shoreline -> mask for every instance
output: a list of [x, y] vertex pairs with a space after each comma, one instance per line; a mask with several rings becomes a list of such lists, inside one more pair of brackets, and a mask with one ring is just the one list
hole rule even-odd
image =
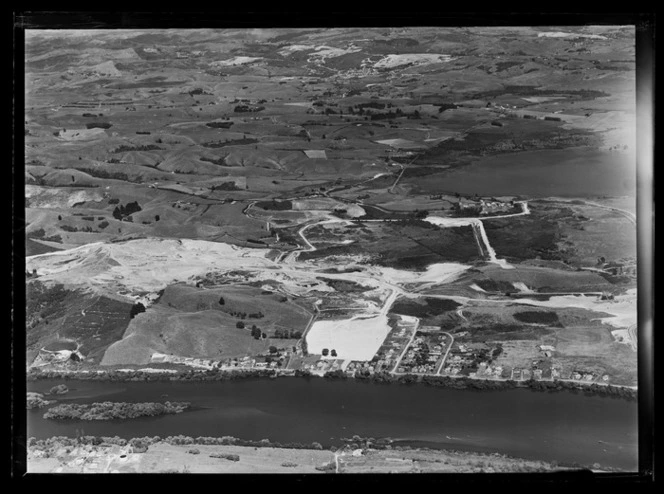
[[465, 376], [451, 376], [407, 374], [376, 373], [369, 376], [349, 376], [343, 372], [328, 372], [323, 375], [313, 374], [307, 371], [283, 371], [272, 369], [208, 370], [203, 371], [167, 369], [135, 370], [52, 370], [32, 369], [27, 372], [26, 382], [50, 379], [107, 381], [111, 382], [160, 381], [194, 382], [221, 381], [255, 378], [268, 378], [273, 379], [282, 377], [317, 378], [336, 380], [354, 380], [379, 384], [412, 384], [480, 391], [487, 390], [527, 389], [538, 392], [557, 392], [566, 391], [574, 393], [582, 392], [587, 395], [624, 399], [628, 401], [638, 401], [638, 387], [562, 380], [545, 381], [541, 380], [520, 381], [470, 378]]
[[[324, 448], [318, 443], [278, 443], [265, 439], [258, 441], [240, 439], [231, 436], [217, 437], [192, 437], [179, 435], [163, 437], [136, 437], [129, 439], [105, 436], [79, 436], [75, 438], [56, 436], [40, 440], [29, 438], [26, 449], [28, 456], [28, 473], [68, 473], [78, 471], [89, 473], [152, 473], [156, 467], [162, 468], [155, 473], [217, 473], [240, 470], [245, 473], [384, 473], [391, 472], [503, 473], [526, 472], [530, 473], [578, 471], [610, 472], [619, 470], [595, 464], [591, 467], [573, 463], [527, 459], [494, 452], [482, 452], [400, 445], [388, 438], [366, 438], [358, 436], [342, 439], [343, 445]], [[154, 462], [154, 455], [165, 456], [165, 462]], [[208, 458], [222, 459], [231, 461], [208, 460]], [[187, 465], [197, 470], [188, 470]], [[250, 460], [260, 458], [260, 462]]]

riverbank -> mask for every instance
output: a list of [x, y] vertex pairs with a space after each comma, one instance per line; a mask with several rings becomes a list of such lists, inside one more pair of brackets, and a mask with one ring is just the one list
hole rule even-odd
[[579, 470], [573, 466], [562, 466], [556, 463], [515, 458], [504, 455], [421, 448], [397, 447], [393, 448], [388, 444], [375, 448], [365, 440], [361, 445], [349, 444], [342, 448], [329, 450], [307, 447], [283, 447], [265, 440], [254, 442], [250, 445], [239, 445], [246, 442], [231, 437], [217, 438], [199, 437], [136, 438], [129, 440], [110, 437], [83, 436], [78, 438], [55, 437], [44, 440], [30, 439], [28, 443], [28, 473], [296, 473], [301, 474], [322, 473], [543, 473]]
[[343, 379], [352, 379], [383, 384], [393, 383], [404, 384], [419, 384], [456, 389], [485, 390], [502, 390], [522, 388], [538, 391], [558, 392], [563, 391], [624, 399], [630, 401], [638, 401], [638, 390], [632, 387], [556, 379], [551, 381], [537, 380], [532, 379], [523, 381], [496, 379], [481, 379], [462, 376], [449, 376], [410, 374], [395, 374], [387, 372], [381, 372], [363, 375], [359, 373], [350, 376], [342, 371], [327, 372], [322, 376], [301, 370], [253, 369], [230, 370], [212, 369], [208, 370], [178, 369], [167, 368], [143, 370], [139, 369], [105, 370], [98, 369], [82, 370], [45, 370], [32, 368], [27, 374], [27, 381], [47, 379], [110, 381], [115, 382], [154, 381], [223, 381], [256, 378], [269, 378], [274, 379], [284, 377], [317, 378], [338, 380]]

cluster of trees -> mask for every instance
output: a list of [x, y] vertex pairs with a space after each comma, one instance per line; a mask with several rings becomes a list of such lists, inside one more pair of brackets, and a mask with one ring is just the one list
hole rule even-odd
[[[150, 446], [161, 442], [171, 445], [233, 445], [240, 446], [280, 448], [289, 449], [307, 449], [322, 450], [323, 446], [318, 442], [307, 443], [291, 442], [273, 442], [268, 439], [254, 440], [248, 440], [237, 438], [232, 436], [212, 437], [201, 436], [195, 437], [181, 435], [164, 437], [156, 436], [152, 437], [148, 436], [128, 440], [117, 436], [112, 437], [104, 436], [79, 435], [75, 438], [63, 436], [56, 436], [46, 439], [29, 438], [27, 443], [29, 448], [38, 449], [46, 449], [66, 447], [73, 447], [81, 444], [98, 446], [103, 444], [120, 446], [140, 444]], [[380, 445], [381, 439], [375, 442]]]
[[597, 90], [582, 89], [578, 90], [565, 89], [561, 90], [553, 89], [542, 89], [537, 86], [531, 85], [509, 85], [499, 89], [489, 90], [473, 94], [470, 98], [475, 99], [486, 99], [490, 97], [496, 97], [505, 94], [511, 94], [517, 96], [540, 96], [551, 95], [578, 96], [582, 99], [593, 99], [599, 97], [605, 97], [610, 95], [605, 92]]
[[62, 384], [54, 386], [50, 389], [49, 394], [54, 395], [56, 395], [65, 394], [69, 392], [69, 390], [67, 386], [63, 384]]
[[[229, 311], [228, 314], [230, 314], [232, 316], [237, 317], [241, 319], [243, 319], [247, 318], [247, 314], [246, 312], [234, 311]], [[244, 323], [242, 326], [243, 329], [244, 325]], [[240, 328], [239, 324], [237, 327]]]
[[345, 379], [348, 377], [345, 372], [340, 369], [336, 369], [338, 370], [331, 371], [327, 371], [324, 375], [325, 378], [332, 379]]
[[348, 448], [353, 449], [367, 448], [380, 449], [380, 450], [387, 449], [391, 449], [392, 440], [388, 438], [383, 438], [363, 437], [355, 434], [352, 438], [340, 438]]
[[225, 191], [237, 191], [242, 190], [241, 188], [237, 186], [235, 182], [231, 180], [227, 181], [225, 181], [220, 184], [214, 185], [210, 187], [211, 192], [212, 191], [218, 190]]
[[237, 105], [234, 109], [233, 111], [237, 113], [244, 112], [259, 112], [265, 109], [265, 107], [261, 106], [241, 105]]
[[[62, 239], [59, 235], [49, 236], [47, 237], [44, 230], [40, 228], [40, 229], [34, 231], [27, 234], [27, 238], [33, 238], [60, 243], [62, 243]], [[58, 219], [61, 219], [60, 215]]]
[[225, 141], [212, 141], [200, 144], [203, 146], [209, 148], [219, 148], [228, 146], [253, 144], [258, 142], [258, 140], [245, 137], [241, 139], [233, 139]]
[[209, 95], [213, 94], [206, 91], [201, 88], [195, 88], [188, 92], [189, 95], [193, 97], [193, 96], [198, 95]]
[[217, 159], [204, 157], [202, 157], [198, 159], [201, 161], [208, 162], [209, 162], [216, 165], [223, 166], [226, 164], [224, 156]]
[[90, 123], [87, 123], [86, 126], [87, 129], [98, 128], [107, 129], [113, 126], [112, 125], [112, 124], [104, 122], [94, 122]]
[[227, 122], [210, 122], [206, 123], [206, 126], [212, 128], [220, 128], [227, 129], [231, 127], [234, 123], [235, 122], [229, 121]]
[[251, 331], [251, 335], [254, 339], [258, 340], [262, 338], [264, 339], [267, 338], [267, 334], [261, 331], [256, 325], [252, 325]]
[[142, 209], [137, 201], [136, 201], [125, 204], [127, 205], [120, 205], [115, 208], [112, 214], [115, 219], [121, 220], [126, 217], [134, 213], [142, 210]]
[[240, 459], [239, 455], [235, 454], [215, 453], [213, 453], [209, 455], [209, 457], [214, 458], [226, 459], [232, 461], [239, 461]]
[[162, 373], [148, 372], [137, 369], [132, 372], [112, 370], [107, 370], [101, 373], [94, 371], [86, 373], [82, 372], [74, 373], [58, 370], [44, 370], [37, 368], [31, 368], [27, 374], [27, 381], [46, 379], [109, 381], [114, 382], [155, 381], [208, 381], [231, 380], [249, 378], [272, 377], [278, 375], [274, 369], [258, 369], [224, 370], [218, 368], [199, 370], [178, 368], [174, 373], [170, 367]]
[[300, 331], [284, 329], [285, 330], [277, 329], [272, 337], [280, 339], [286, 339], [290, 338], [295, 339], [300, 339], [302, 336], [302, 332]]
[[276, 211], [291, 210], [292, 208], [292, 201], [288, 200], [279, 201], [275, 199], [270, 200], [272, 201], [259, 201], [255, 203], [255, 206], [265, 210], [278, 210]]
[[553, 312], [545, 311], [526, 311], [522, 312], [517, 312], [512, 316], [519, 321], [527, 323], [532, 323], [553, 324], [555, 325], [560, 323], [557, 313]]
[[545, 381], [530, 379], [524, 383], [530, 389], [536, 391], [547, 391], [552, 392], [565, 390], [575, 392], [583, 391], [586, 395], [597, 395], [625, 399], [629, 401], [636, 401], [638, 397], [637, 390], [623, 387], [595, 384], [587, 385], [579, 384], [572, 382], [556, 380], [554, 381]]
[[51, 404], [54, 403], [53, 401], [45, 400], [42, 394], [39, 393], [27, 392], [26, 406], [28, 410], [38, 408], [42, 408]]
[[190, 403], [185, 402], [143, 403], [101, 402], [100, 403], [84, 404], [62, 404], [51, 408], [44, 415], [44, 419], [69, 420], [99, 420], [130, 419], [147, 416], [155, 416], [181, 413], [190, 407]]
[[60, 227], [63, 231], [72, 232], [91, 232], [95, 231], [91, 228], [93, 227], [88, 226], [81, 228], [73, 227], [69, 225], [63, 225]]
[[115, 149], [110, 152], [112, 153], [116, 153], [134, 151], [145, 151], [158, 150], [162, 148], [153, 144], [149, 144], [145, 145], [132, 146], [122, 145]]
[[332, 349], [331, 352], [326, 348], [325, 347], [322, 351], [322, 355], [324, 356], [328, 356], [328, 354], [333, 357], [337, 357], [337, 353], [335, 349]]

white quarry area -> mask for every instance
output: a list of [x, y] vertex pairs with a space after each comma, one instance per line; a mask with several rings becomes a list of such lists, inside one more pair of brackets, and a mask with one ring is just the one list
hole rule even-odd
[[631, 340], [628, 329], [615, 329], [617, 330], [612, 330], [611, 333], [615, 340], [619, 343], [627, 344], [631, 344]]
[[512, 282], [512, 285], [518, 290], [522, 293], [531, 294], [535, 294], [536, 292], [527, 287], [526, 283], [520, 282]]
[[452, 56], [443, 54], [420, 53], [418, 54], [391, 54], [386, 56], [382, 59], [374, 64], [375, 67], [379, 67], [390, 68], [408, 64], [422, 65], [443, 62], [448, 62], [454, 59]]
[[123, 73], [119, 70], [118, 70], [113, 61], [106, 61], [94, 66], [87, 68], [87, 70], [92, 71], [96, 73], [101, 76], [112, 77], [120, 77]]
[[93, 128], [91, 129], [75, 129], [61, 130], [58, 135], [58, 137], [64, 140], [69, 141], [88, 140], [92, 139], [96, 139], [100, 137], [106, 137], [107, 135], [104, 129], [98, 128]]
[[562, 296], [552, 296], [548, 301], [542, 301], [527, 299], [520, 299], [518, 303], [547, 307], [577, 307], [599, 312], [604, 312], [613, 315], [610, 317], [599, 318], [603, 323], [618, 328], [626, 328], [636, 324], [637, 320], [637, 308], [636, 289], [630, 289], [623, 295], [618, 295], [612, 300], [599, 300], [597, 297], [581, 295], [575, 296], [570, 295]]
[[255, 57], [237, 56], [227, 60], [216, 61], [209, 64], [209, 65], [214, 66], [225, 66], [242, 65], [255, 62], [263, 59], [260, 57]]
[[451, 282], [455, 280], [465, 271], [471, 267], [458, 263], [437, 263], [428, 266], [427, 270], [423, 272], [408, 271], [385, 267], [373, 267], [368, 269], [372, 270], [376, 270], [380, 272], [379, 276], [387, 282], [396, 284], [407, 283], [424, 283], [428, 282], [445, 283]]
[[171, 283], [188, 281], [192, 276], [201, 275], [214, 270], [219, 271], [274, 267], [274, 263], [265, 257], [267, 250], [246, 249], [228, 244], [186, 239], [178, 240], [170, 239], [151, 238], [132, 240], [120, 243], [94, 243], [68, 250], [26, 257], [26, 268], [31, 272], [34, 268], [43, 281], [56, 281], [64, 284], [85, 286], [113, 292], [123, 289], [129, 292], [150, 292], [159, 290]]
[[570, 37], [579, 38], [602, 39], [607, 39], [605, 36], [593, 34], [586, 34], [576, 33], [557, 31], [550, 31], [546, 32], [541, 32], [536, 36], [541, 37], [564, 38]]
[[348, 204], [329, 198], [309, 198], [305, 199], [292, 200], [292, 210], [297, 211], [309, 212], [316, 211], [331, 211], [335, 209], [341, 209], [345, 210], [347, 215], [351, 217], [359, 217], [365, 215], [365, 211], [361, 206], [354, 204]]
[[49, 188], [31, 185], [25, 185], [25, 197], [30, 199], [31, 208], [71, 208], [76, 204], [87, 202], [98, 202], [104, 199], [103, 193], [96, 190], [81, 190], [71, 192], [63, 188]]
[[476, 284], [474, 283], [469, 286], [469, 287], [474, 290], [480, 292], [485, 293], [487, 292]]
[[315, 47], [315, 53], [311, 53], [309, 60], [315, 60], [317, 59], [323, 61], [327, 58], [333, 58], [341, 56], [346, 54], [358, 52], [360, 51], [360, 48], [350, 48], [350, 47], [346, 49], [333, 47], [323, 45]]
[[[323, 349], [335, 350], [339, 359], [366, 361], [371, 360], [382, 344], [390, 330], [387, 316], [381, 315], [367, 318], [359, 316], [343, 320], [330, 320], [316, 321], [312, 326], [306, 336], [307, 348], [310, 354], [322, 354]], [[336, 358], [329, 355], [328, 353], [328, 358]]]
[[[289, 45], [280, 49], [278, 52], [281, 56], [286, 56], [294, 52], [308, 50], [314, 50], [315, 46], [311, 45], [297, 44]], [[281, 79], [286, 79], [285, 77]], [[292, 78], [287, 78], [290, 79]]]

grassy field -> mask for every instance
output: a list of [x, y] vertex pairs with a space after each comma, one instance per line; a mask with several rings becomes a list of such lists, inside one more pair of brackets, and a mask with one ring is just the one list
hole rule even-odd
[[461, 473], [542, 472], [560, 471], [560, 467], [544, 462], [532, 460], [523, 460], [497, 455], [492, 455], [469, 452], [422, 450], [414, 450], [388, 451], [373, 450], [365, 452], [360, 456], [345, 455], [339, 458], [340, 473]]
[[365, 223], [358, 227], [351, 225], [341, 228], [334, 226], [328, 229], [328, 225], [309, 228], [307, 238], [316, 246], [316, 241], [325, 241], [342, 239], [353, 241], [350, 245], [327, 247], [316, 251], [299, 254], [301, 259], [313, 259], [335, 254], [359, 252], [357, 243], [362, 246], [361, 252], [376, 255], [378, 263], [383, 266], [404, 269], [424, 270], [429, 264], [445, 262], [471, 262], [479, 259], [479, 252], [471, 227], [441, 228], [414, 219], [407, 222]]
[[440, 315], [456, 309], [462, 305], [452, 300], [433, 298], [420, 298], [416, 299], [398, 298], [391, 308], [390, 312], [403, 315], [418, 317], [428, 324], [431, 319], [435, 319]]
[[[152, 444], [145, 453], [132, 453], [113, 447], [107, 453], [102, 447], [80, 447], [67, 454], [64, 449], [53, 458], [40, 458], [35, 455], [30, 458], [28, 472], [33, 473], [161, 473], [291, 473], [299, 474], [322, 473], [315, 468], [334, 461], [334, 455], [331, 451], [244, 447], [240, 446], [202, 445], [177, 446], [164, 443]], [[214, 454], [239, 455], [239, 461], [230, 461], [225, 459], [210, 457]], [[84, 467], [75, 459], [84, 457], [88, 459]], [[189, 450], [197, 450], [198, 454], [190, 454]]]
[[[123, 338], [107, 350], [102, 361], [103, 365], [128, 364], [147, 364], [154, 352], [180, 356], [219, 359], [252, 355], [267, 351], [271, 345], [279, 347], [293, 345], [294, 339], [271, 338], [277, 330], [283, 330], [303, 332], [311, 316], [303, 309], [287, 301], [284, 296], [277, 294], [263, 294], [260, 288], [245, 286], [231, 286], [213, 289], [204, 289], [183, 285], [171, 285], [165, 289], [157, 304], [133, 319]], [[267, 335], [267, 339], [254, 339], [251, 334], [251, 329], [254, 325]], [[243, 323], [245, 328], [237, 328], [238, 323]], [[219, 303], [223, 297], [224, 305]]]
[[[69, 449], [61, 448], [54, 452], [53, 456], [44, 457], [41, 450], [31, 449], [28, 453], [28, 473], [238, 473], [307, 474], [320, 473], [324, 470], [336, 473], [335, 452], [321, 450], [209, 445], [170, 445], [164, 442], [153, 444], [143, 453], [128, 452], [126, 447], [81, 446]], [[566, 469], [555, 464], [534, 460], [526, 460], [495, 454], [421, 449], [399, 450], [365, 450], [357, 457], [347, 450], [338, 455], [338, 473], [347, 474], [372, 473], [467, 473], [554, 472]], [[211, 455], [237, 455], [238, 461], [216, 458]]]
[[[171, 307], [186, 312], [193, 312], [211, 310], [222, 312], [230, 317], [234, 317], [238, 321], [242, 320], [248, 326], [255, 324], [268, 334], [272, 334], [277, 329], [283, 329], [303, 331], [309, 321], [311, 315], [298, 306], [287, 300], [285, 296], [278, 293], [263, 293], [262, 289], [257, 287], [237, 285], [214, 288], [202, 289], [180, 284], [167, 287], [159, 301], [160, 305]], [[240, 312], [245, 316], [240, 319]], [[224, 303], [220, 304], [222, 298]]]
[[133, 318], [122, 339], [109, 347], [105, 353], [101, 365], [129, 364], [142, 365], [149, 364], [152, 353], [158, 353], [186, 357], [197, 357], [217, 360], [255, 354], [266, 351], [272, 343], [270, 339], [257, 340], [252, 337], [249, 329], [240, 329], [236, 327], [236, 319], [217, 310], [209, 310], [191, 313], [181, 312], [164, 306], [156, 306]]
[[76, 341], [80, 346], [79, 350], [87, 361], [97, 363], [101, 360], [103, 353], [108, 346], [121, 339], [130, 321], [130, 310], [132, 305], [129, 301], [77, 291], [68, 290], [57, 286], [45, 286], [38, 282], [28, 285], [27, 329], [26, 340], [28, 350], [36, 351], [44, 346], [55, 343], [61, 338]]

